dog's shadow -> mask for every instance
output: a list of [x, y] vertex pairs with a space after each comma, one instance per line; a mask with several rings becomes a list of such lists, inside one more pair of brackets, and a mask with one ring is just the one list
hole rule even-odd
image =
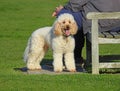
[[[15, 71], [19, 71], [32, 74], [49, 74], [54, 73], [53, 69], [53, 65], [52, 64], [53, 60], [51, 59], [43, 59], [43, 61], [41, 63], [42, 70], [32, 70], [32, 71], [27, 69], [27, 67], [15, 68], [14, 69]], [[85, 70], [78, 65], [76, 66], [77, 72], [82, 72]], [[69, 70], [68, 72], [65, 68], [62, 73], [69, 73]]]
[[[42, 60], [41, 65], [42, 69], [50, 71], [52, 71], [53, 68], [52, 63], [53, 60], [51, 59], [43, 59], [43, 62]], [[27, 72], [28, 71], [27, 67], [23, 67], [19, 68], [14, 68], [15, 71]]]

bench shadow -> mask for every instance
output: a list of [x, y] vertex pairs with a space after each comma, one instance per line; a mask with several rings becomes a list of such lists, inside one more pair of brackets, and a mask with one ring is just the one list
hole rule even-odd
[[116, 54], [118, 55], [106, 55], [100, 56], [102, 55], [99, 56], [100, 62], [118, 62], [116, 61], [120, 62], [120, 55]]

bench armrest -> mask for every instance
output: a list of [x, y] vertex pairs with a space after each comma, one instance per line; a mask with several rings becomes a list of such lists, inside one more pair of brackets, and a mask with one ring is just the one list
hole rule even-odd
[[90, 19], [120, 19], [120, 12], [90, 12], [87, 14], [87, 18]]

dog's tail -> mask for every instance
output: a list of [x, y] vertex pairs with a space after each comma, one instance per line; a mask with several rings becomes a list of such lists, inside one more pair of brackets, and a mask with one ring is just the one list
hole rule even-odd
[[27, 62], [29, 52], [30, 42], [30, 38], [29, 38], [27, 46], [25, 49], [23, 56], [24, 63], [25, 62]]

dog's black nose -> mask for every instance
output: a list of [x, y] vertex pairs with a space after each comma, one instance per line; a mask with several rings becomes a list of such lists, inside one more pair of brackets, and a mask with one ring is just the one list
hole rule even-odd
[[70, 28], [69, 25], [66, 25], [66, 29], [69, 29]]

